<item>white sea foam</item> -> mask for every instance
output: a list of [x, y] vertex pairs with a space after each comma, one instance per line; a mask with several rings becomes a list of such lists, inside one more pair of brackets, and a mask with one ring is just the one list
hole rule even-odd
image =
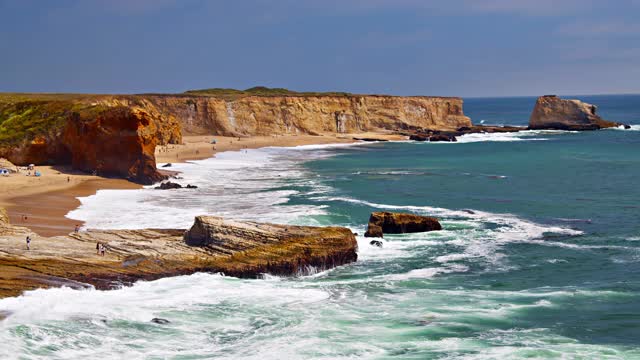
[[635, 124], [637, 125], [630, 125], [630, 127], [629, 129], [625, 129], [624, 126], [619, 126], [614, 128], [610, 128], [611, 130], [615, 130], [632, 131], [640, 131], [640, 124]]
[[164, 228], [168, 227], [187, 228], [193, 223], [193, 218], [198, 215], [209, 214], [244, 220], [255, 220], [288, 223], [304, 216], [325, 214], [324, 208], [317, 206], [285, 205], [296, 192], [285, 188], [292, 184], [307, 186], [313, 191], [321, 193], [326, 190], [323, 186], [309, 177], [300, 165], [300, 161], [330, 155], [316, 148], [313, 152], [303, 150], [310, 148], [298, 148], [294, 150], [279, 148], [265, 148], [238, 152], [223, 152], [213, 158], [174, 165], [172, 169], [181, 172], [179, 183], [197, 185], [199, 189], [156, 190], [149, 186], [139, 190], [100, 190], [93, 196], [79, 198], [82, 206], [70, 212], [67, 217], [85, 221], [86, 228]]

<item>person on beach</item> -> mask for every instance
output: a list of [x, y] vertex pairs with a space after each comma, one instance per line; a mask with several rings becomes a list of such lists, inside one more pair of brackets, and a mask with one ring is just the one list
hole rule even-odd
[[79, 232], [79, 225], [75, 225], [75, 227], [74, 232], [77, 233]]
[[31, 239], [29, 235], [26, 238], [26, 246], [27, 250], [30, 250], [30, 247]]
[[101, 256], [105, 256], [105, 249], [106, 251], [104, 244], [100, 244], [100, 254]]
[[99, 255], [100, 255], [100, 247], [101, 245], [98, 241], [96, 244], [96, 254]]

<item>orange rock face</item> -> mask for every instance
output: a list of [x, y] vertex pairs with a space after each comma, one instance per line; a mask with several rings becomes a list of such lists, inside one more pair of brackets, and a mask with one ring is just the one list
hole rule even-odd
[[[106, 98], [90, 104], [74, 102], [65, 103], [62, 111], [55, 114], [44, 111], [41, 116], [56, 116], [64, 119], [61, 126], [16, 144], [0, 145], [0, 157], [5, 157], [15, 164], [24, 166], [30, 164], [43, 165], [47, 164], [70, 165], [75, 169], [90, 172], [103, 176], [125, 178], [136, 183], [151, 184], [163, 179], [156, 168], [154, 151], [157, 144], [180, 143], [182, 139], [180, 123], [173, 117], [162, 114], [150, 103], [141, 99], [125, 99]], [[52, 106], [62, 107], [52, 101]]]
[[146, 112], [122, 106], [111, 108], [92, 119], [83, 119], [73, 115], [66, 124], [63, 136], [63, 143], [70, 153], [72, 166], [77, 169], [105, 176], [124, 177], [134, 182], [145, 184], [151, 184], [163, 179], [156, 169], [154, 152], [158, 141], [155, 135], [157, 131], [155, 123]]

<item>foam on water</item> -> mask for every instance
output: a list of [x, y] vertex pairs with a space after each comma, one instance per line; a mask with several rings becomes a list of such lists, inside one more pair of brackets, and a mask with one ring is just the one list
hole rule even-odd
[[[193, 218], [198, 215], [207, 214], [242, 220], [255, 220], [281, 223], [294, 222], [299, 218], [325, 214], [324, 208], [316, 206], [284, 206], [297, 191], [287, 189], [293, 185], [309, 187], [308, 193], [324, 192], [326, 187], [313, 180], [300, 165], [300, 161], [322, 158], [331, 154], [323, 150], [339, 147], [350, 146], [355, 144], [302, 146], [293, 148], [267, 148], [221, 153], [214, 158], [175, 164], [172, 169], [180, 172], [181, 180], [173, 180], [183, 184], [197, 185], [199, 189], [155, 190], [151, 185], [138, 190], [99, 190], [95, 195], [79, 198], [82, 206], [68, 213], [67, 217], [85, 222], [84, 228], [107, 229], [163, 228], [188, 228], [193, 222]], [[117, 214], [128, 214], [124, 218]]]

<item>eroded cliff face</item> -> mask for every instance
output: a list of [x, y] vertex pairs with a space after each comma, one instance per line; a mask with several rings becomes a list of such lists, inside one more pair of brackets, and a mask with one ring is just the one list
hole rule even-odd
[[14, 107], [23, 111], [5, 121], [24, 122], [33, 121], [33, 118], [51, 120], [46, 128], [36, 132], [26, 132], [22, 137], [8, 140], [0, 145], [0, 157], [4, 157], [17, 165], [70, 165], [76, 169], [105, 176], [125, 178], [137, 183], [150, 184], [163, 179], [157, 170], [155, 163], [155, 148], [157, 144], [178, 143], [182, 141], [180, 123], [173, 117], [162, 114], [150, 102], [143, 99], [121, 99], [104, 97], [90, 101], [65, 101], [39, 102], [37, 107], [20, 104]]
[[529, 128], [534, 129], [578, 130], [595, 130], [603, 128], [614, 127], [619, 126], [620, 124], [602, 119], [597, 113], [597, 106], [577, 100], [573, 100], [562, 99], [557, 96], [548, 95], [539, 97], [532, 112], [529, 123]]
[[147, 97], [162, 113], [174, 116], [181, 121], [185, 132], [193, 134], [210, 134], [224, 136], [300, 134], [345, 133], [384, 130], [396, 131], [419, 128], [439, 130], [452, 130], [471, 125], [470, 119], [463, 114], [461, 98], [423, 97], [367, 96], [356, 95], [346, 96], [249, 96], [233, 99], [205, 96], [183, 96], [155, 95]]
[[369, 131], [437, 130], [452, 131], [472, 125], [470, 119], [463, 115], [461, 98], [427, 97], [404, 97], [369, 95], [297, 95], [242, 96], [180, 95], [133, 95], [129, 96], [44, 94], [0, 94], [0, 157], [5, 157], [17, 165], [71, 165], [76, 169], [108, 176], [125, 178], [143, 184], [149, 184], [162, 179], [156, 168], [154, 152], [157, 144], [182, 143], [182, 134], [205, 134], [231, 136], [359, 133]]

